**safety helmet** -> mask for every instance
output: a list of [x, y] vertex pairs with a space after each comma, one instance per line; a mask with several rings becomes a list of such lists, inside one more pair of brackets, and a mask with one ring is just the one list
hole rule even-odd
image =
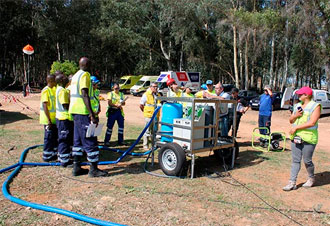
[[173, 84], [174, 82], [175, 84], [175, 80], [172, 78], [171, 78], [167, 80], [166, 85], [169, 86]]
[[201, 87], [201, 89], [206, 90], [207, 90], [207, 85], [206, 84], [202, 84]]
[[92, 84], [98, 84], [100, 82], [97, 78], [96, 76], [92, 76], [90, 77]]

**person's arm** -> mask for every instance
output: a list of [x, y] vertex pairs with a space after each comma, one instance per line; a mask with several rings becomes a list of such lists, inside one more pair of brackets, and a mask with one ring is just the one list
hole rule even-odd
[[316, 107], [311, 116], [310, 120], [305, 123], [302, 124], [295, 127], [290, 130], [290, 134], [294, 134], [297, 130], [305, 129], [311, 127], [315, 125], [319, 119], [321, 114], [321, 109], [320, 105]]
[[293, 111], [289, 119], [290, 124], [293, 124], [296, 120], [298, 118], [302, 116], [303, 115], [303, 111], [296, 110], [298, 111]]
[[144, 109], [144, 105], [140, 104], [140, 109], [143, 113]]
[[267, 88], [268, 94], [271, 96], [269, 97], [273, 97], [273, 93], [272, 90], [268, 89]]
[[89, 95], [88, 94], [88, 88], [82, 88], [81, 90], [84, 103], [89, 113], [89, 116], [92, 122], [92, 123], [97, 124], [98, 124], [98, 119], [95, 115], [92, 109]]
[[52, 124], [49, 111], [47, 105], [48, 102], [44, 102], [42, 103], [44, 111], [44, 112], [47, 118], [48, 122], [48, 126], [52, 126]]

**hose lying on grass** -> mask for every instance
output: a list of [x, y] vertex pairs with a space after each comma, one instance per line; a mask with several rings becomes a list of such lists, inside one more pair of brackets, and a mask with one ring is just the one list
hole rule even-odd
[[[5, 197], [9, 200], [18, 204], [36, 209], [59, 214], [92, 224], [99, 225], [122, 225], [120, 224], [114, 223], [97, 219], [83, 215], [70, 211], [50, 206], [35, 203], [26, 201], [18, 198], [11, 195], [9, 191], [9, 186], [15, 176], [17, 176], [23, 166], [60, 166], [60, 163], [56, 162], [52, 163], [30, 162], [24, 162], [27, 155], [30, 150], [43, 146], [44, 145], [35, 145], [25, 149], [21, 154], [19, 162], [11, 166], [1, 169], [0, 168], [0, 173], [3, 173], [7, 171], [16, 168], [8, 177], [3, 184], [2, 188], [2, 192]], [[100, 146], [101, 150], [102, 149], [119, 152], [123, 154], [115, 161], [107, 161], [99, 162], [99, 165], [103, 165], [116, 164], [122, 160], [126, 155], [138, 156], [147, 155], [152, 151], [148, 151], [143, 153], [139, 153], [131, 152], [138, 143], [150, 125], [153, 121], [161, 107], [157, 107], [149, 123], [145, 127], [140, 134], [133, 144], [125, 151], [117, 149], [113, 149]], [[80, 165], [88, 165], [89, 163], [85, 162]]]

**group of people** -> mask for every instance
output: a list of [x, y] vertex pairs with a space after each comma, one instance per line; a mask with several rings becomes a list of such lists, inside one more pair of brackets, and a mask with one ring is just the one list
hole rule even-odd
[[[213, 80], [206, 80], [206, 87], [202, 87], [201, 91], [197, 92], [195, 95], [191, 93], [192, 91], [191, 87], [179, 87], [174, 79], [169, 78], [166, 83], [169, 89], [166, 97], [178, 97], [203, 98], [225, 100], [237, 100], [238, 104], [236, 109], [237, 113], [236, 122], [236, 128], [232, 128], [234, 124], [233, 121], [233, 113], [234, 109], [232, 108], [225, 112], [221, 113], [220, 117], [221, 119], [220, 124], [221, 132], [221, 136], [227, 136], [230, 129], [232, 130], [232, 135], [237, 135], [237, 130], [238, 130], [241, 117], [249, 108], [249, 103], [242, 98], [238, 96], [239, 91], [237, 88], [233, 88], [230, 94], [224, 92], [224, 86], [219, 82], [214, 87]], [[152, 116], [157, 106], [157, 96], [161, 96], [157, 91], [158, 88], [157, 83], [153, 82], [147, 90], [143, 95], [140, 101], [140, 108], [142, 112], [143, 110], [146, 126], [150, 121]], [[144, 150], [149, 150], [150, 147], [151, 135], [157, 128], [153, 128], [153, 124], [151, 124], [144, 135], [143, 142], [143, 146]]]
[[[91, 64], [88, 58], [82, 57], [79, 62], [80, 70], [73, 75], [68, 77], [59, 71], [47, 76], [47, 86], [41, 91], [40, 122], [44, 127], [44, 145], [42, 158], [46, 162], [58, 160], [63, 167], [73, 166], [72, 175], [77, 176], [87, 174], [91, 177], [107, 176], [107, 172], [98, 169], [99, 153], [97, 137], [93, 136], [87, 137], [86, 133], [90, 124], [98, 124], [99, 120], [98, 116], [101, 111], [98, 86], [100, 81], [89, 73]], [[290, 181], [282, 190], [288, 191], [296, 189], [296, 180], [300, 167], [301, 159], [303, 158], [309, 177], [303, 187], [311, 187], [315, 184], [314, 167], [312, 157], [318, 138], [317, 123], [321, 113], [321, 105], [313, 101], [313, 91], [308, 87], [303, 87], [298, 92], [300, 102], [294, 106], [293, 112], [289, 120], [293, 127], [290, 131], [292, 141], [292, 163]], [[194, 95], [191, 92], [191, 88], [187, 87], [183, 90], [177, 84], [174, 79], [170, 79], [166, 82], [169, 88], [168, 97], [189, 97], [228, 100], [232, 99], [238, 101], [237, 108], [230, 111], [236, 111], [236, 129], [232, 128], [234, 123], [229, 110], [221, 116], [221, 136], [227, 136], [231, 127], [232, 135], [236, 136], [242, 115], [250, 108], [248, 102], [238, 96], [239, 89], [233, 88], [229, 94], [225, 92], [223, 85], [219, 82], [214, 86], [212, 80], [206, 80], [206, 86]], [[108, 103], [107, 116], [107, 128], [104, 140], [104, 145], [109, 145], [115, 120], [118, 124], [118, 145], [124, 145], [124, 114], [123, 107], [127, 98], [119, 90], [119, 85], [114, 83], [113, 90], [107, 94]], [[265, 127], [269, 130], [261, 129], [259, 133], [264, 134], [270, 133], [273, 97], [271, 86], [264, 86], [264, 94], [260, 96], [259, 119], [259, 127]], [[140, 107], [145, 119], [145, 124], [149, 123], [159, 102], [156, 98], [160, 95], [157, 91], [158, 87], [156, 83], [152, 83], [140, 100]], [[148, 151], [152, 131], [155, 129], [151, 123], [143, 137], [143, 148]], [[81, 163], [85, 152], [90, 166], [89, 170], [81, 168]]]
[[[44, 125], [44, 137], [43, 160], [47, 162], [59, 160], [62, 167], [73, 167], [72, 174], [76, 176], [87, 174], [91, 177], [96, 177], [107, 176], [107, 172], [103, 171], [98, 168], [99, 154], [98, 144], [96, 136], [85, 136], [90, 124], [98, 124], [99, 120], [98, 116], [101, 111], [99, 96], [100, 92], [98, 89], [99, 80], [95, 77], [89, 74], [91, 62], [88, 58], [84, 57], [79, 60], [79, 71], [72, 75], [71, 80], [65, 75], [59, 71], [47, 76], [47, 86], [41, 91], [40, 124]], [[119, 84], [114, 84], [114, 91], [108, 93], [108, 106], [107, 114], [108, 118], [105, 142], [107, 144], [111, 137], [113, 124], [117, 119], [119, 126], [118, 143], [123, 144], [124, 123], [122, 106], [125, 104], [124, 96], [119, 91]], [[81, 164], [84, 153], [86, 153], [88, 162], [90, 163], [90, 170], [81, 168]]]

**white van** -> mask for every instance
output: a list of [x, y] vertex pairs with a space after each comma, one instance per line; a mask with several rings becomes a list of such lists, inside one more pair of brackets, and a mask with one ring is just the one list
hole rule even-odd
[[168, 89], [166, 82], [169, 78], [173, 78], [179, 86], [180, 87], [189, 87], [192, 89], [192, 93], [195, 93], [199, 91], [200, 87], [200, 72], [186, 72], [184, 71], [180, 72], [168, 71], [166, 72], [161, 72], [156, 82], [158, 83], [158, 90], [162, 95], [166, 96]]
[[158, 76], [143, 76], [134, 86], [130, 88], [130, 93], [135, 96], [137, 96], [141, 95], [148, 89], [152, 82], [155, 82], [157, 80]]
[[[324, 90], [321, 90], [313, 89], [313, 99], [314, 101], [319, 103], [322, 105], [322, 109], [321, 114], [330, 114], [330, 93]], [[295, 95], [295, 94], [298, 89], [294, 90], [290, 87], [288, 89], [287, 87], [283, 95], [283, 97], [281, 103], [281, 108], [285, 109], [289, 109], [292, 111], [293, 106], [298, 100], [297, 95]]]

